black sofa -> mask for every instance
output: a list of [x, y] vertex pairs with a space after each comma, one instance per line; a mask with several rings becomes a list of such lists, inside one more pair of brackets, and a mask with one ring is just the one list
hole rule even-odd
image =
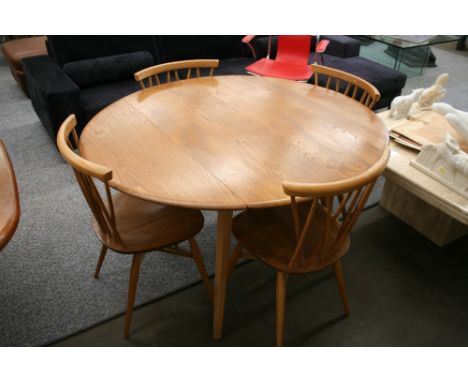
[[[78, 133], [94, 115], [109, 104], [139, 89], [133, 77], [134, 72], [149, 66], [172, 61], [199, 58], [220, 58], [220, 65], [216, 75], [245, 74], [245, 69], [253, 60], [251, 52], [241, 41], [242, 36], [183, 36], [48, 36], [47, 43], [48, 56], [41, 56], [24, 59], [23, 63], [32, 104], [43, 125], [54, 141], [60, 124], [72, 112], [78, 117]], [[374, 84], [381, 93], [381, 100], [376, 108], [388, 107], [395, 96], [399, 95], [406, 82], [406, 75], [358, 56], [360, 44], [357, 40], [346, 36], [323, 36], [331, 41], [324, 58], [325, 65], [337, 68], [356, 74]], [[259, 36], [254, 41], [254, 47], [258, 58], [267, 55], [268, 36]]]

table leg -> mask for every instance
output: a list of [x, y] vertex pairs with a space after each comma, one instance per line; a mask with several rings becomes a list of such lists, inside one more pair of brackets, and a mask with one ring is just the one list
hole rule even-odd
[[400, 57], [402, 49], [400, 48], [396, 48], [397, 50], [397, 54], [395, 58], [394, 67], [395, 70], [397, 70], [398, 65], [400, 62]]
[[425, 68], [427, 68], [429, 64], [430, 54], [430, 47], [428, 44], [425, 48], [423, 61], [422, 62], [420, 71], [420, 75], [422, 75]]
[[397, 55], [398, 64], [396, 70], [400, 70], [403, 57], [404, 53], [405, 53], [403, 49], [399, 48], [398, 49], [398, 57]]
[[222, 335], [225, 301], [227, 277], [228, 273], [229, 253], [231, 238], [232, 221], [233, 211], [218, 211], [217, 222], [216, 256], [215, 261], [215, 280], [214, 303], [213, 328], [213, 335], [214, 339], [220, 339]]

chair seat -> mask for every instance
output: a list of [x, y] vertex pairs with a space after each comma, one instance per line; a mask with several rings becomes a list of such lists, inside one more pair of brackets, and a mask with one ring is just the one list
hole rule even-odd
[[[300, 274], [319, 270], [333, 264], [347, 253], [350, 242], [348, 236], [338, 248], [330, 248], [330, 243], [334, 243], [341, 224], [334, 221], [320, 253], [316, 253], [324, 232], [327, 212], [319, 205], [318, 210], [310, 227], [304, 246], [304, 256], [300, 255], [290, 268], [289, 263], [296, 246], [296, 241], [291, 206], [277, 208], [248, 210], [236, 216], [233, 221], [233, 234], [244, 249], [268, 265], [283, 272]], [[298, 206], [301, 221], [305, 222], [311, 203], [302, 203]]]
[[0, 250], [7, 244], [13, 235], [17, 227], [20, 216], [20, 211], [18, 191], [17, 187], [15, 174], [6, 149], [2, 141], [0, 139]]
[[133, 253], [144, 252], [167, 246], [176, 243], [187, 240], [195, 236], [202, 229], [204, 222], [203, 216], [199, 210], [193, 210], [163, 205], [142, 200], [119, 192], [113, 196], [113, 201], [117, 227], [121, 238], [121, 243], [109, 238], [100, 228], [96, 221], [93, 218], [93, 224], [97, 235], [102, 242], [108, 247], [115, 251], [125, 253]]
[[302, 81], [308, 80], [313, 74], [311, 69], [309, 65], [287, 63], [275, 60], [268, 59], [266, 58], [262, 58], [254, 63], [247, 67], [246, 66], [246, 71], [250, 73], [269, 77], [282, 78], [291, 80]]

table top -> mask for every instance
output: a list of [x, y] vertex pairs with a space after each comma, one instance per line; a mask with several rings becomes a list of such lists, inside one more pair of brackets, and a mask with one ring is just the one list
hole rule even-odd
[[455, 41], [456, 41], [461, 37], [456, 35], [365, 35], [366, 38], [383, 43], [387, 45], [394, 46], [403, 49], [405, 49], [433, 45]]
[[385, 125], [372, 111], [354, 100], [341, 94], [308, 84], [279, 79], [250, 76], [220, 76], [177, 81], [136, 92], [112, 104], [96, 115], [88, 124], [81, 135], [80, 150], [82, 157], [113, 169], [112, 187], [143, 199], [182, 207], [218, 210], [236, 210], [248, 207], [257, 208], [290, 204], [290, 198], [283, 192], [282, 181], [320, 183], [347, 179], [365, 171], [381, 158], [388, 141]]
[[[392, 151], [384, 176], [397, 184], [453, 218], [465, 224], [468, 224], [468, 200], [454, 191], [410, 165], [410, 161], [416, 157], [417, 151], [405, 147], [392, 141], [390, 145]], [[395, 120], [388, 117], [389, 111], [377, 114], [389, 129], [397, 125], [414, 123], [405, 119]], [[412, 118], [428, 120], [436, 114], [431, 111], [417, 111], [413, 108], [411, 114]]]

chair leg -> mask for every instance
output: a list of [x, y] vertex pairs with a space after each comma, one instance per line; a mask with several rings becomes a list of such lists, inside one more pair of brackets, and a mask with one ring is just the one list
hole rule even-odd
[[95, 276], [93, 277], [97, 279], [99, 277], [100, 271], [104, 260], [108, 249], [103, 243], [102, 245], [100, 255], [98, 259], [94, 275]]
[[214, 290], [207, 273], [202, 256], [195, 238], [190, 238], [189, 242], [192, 254], [193, 257], [203, 281], [204, 285], [207, 290], [210, 299], [213, 304], [214, 300]]
[[345, 287], [345, 283], [343, 273], [342, 267], [341, 260], [338, 260], [334, 265], [334, 270], [339, 290], [343, 305], [344, 311], [346, 316], [350, 316], [350, 310], [349, 303]]
[[130, 272], [128, 291], [128, 295], [127, 308], [126, 312], [125, 321], [124, 336], [127, 337], [129, 336], [129, 333], [132, 316], [134, 302], [136, 293], [139, 274], [140, 267], [144, 254], [140, 253], [140, 254], [133, 254], [132, 264]]
[[277, 272], [276, 295], [276, 346], [283, 346], [284, 338], [284, 330], [285, 310], [286, 288], [287, 274], [283, 272]]

